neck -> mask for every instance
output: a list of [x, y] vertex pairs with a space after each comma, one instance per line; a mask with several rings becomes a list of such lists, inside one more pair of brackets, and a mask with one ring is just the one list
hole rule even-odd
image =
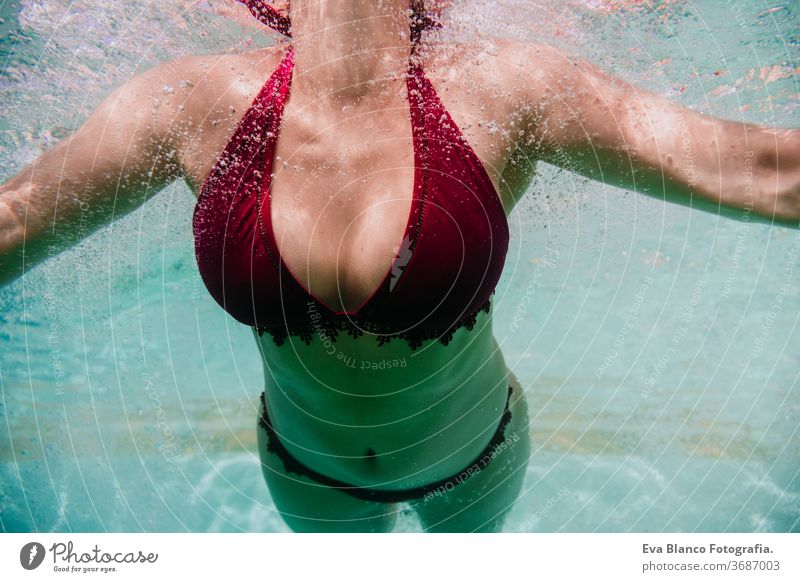
[[408, 13], [410, 0], [292, 0], [290, 5], [292, 26], [292, 42], [297, 73], [295, 91], [320, 96], [325, 95], [327, 100], [352, 103], [382, 87], [394, 87], [405, 74], [411, 49], [410, 31]]

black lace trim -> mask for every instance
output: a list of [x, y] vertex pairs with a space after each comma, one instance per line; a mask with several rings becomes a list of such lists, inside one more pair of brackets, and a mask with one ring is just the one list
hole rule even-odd
[[308, 324], [287, 329], [283, 326], [254, 326], [259, 336], [269, 333], [277, 346], [283, 345], [287, 337], [297, 337], [307, 345], [311, 344], [314, 336], [335, 341], [341, 331], [354, 338], [360, 337], [366, 333], [375, 335], [379, 347], [389, 343], [394, 339], [404, 339], [411, 349], [417, 349], [426, 341], [436, 339], [445, 346], [449, 344], [457, 330], [461, 328], [473, 329], [481, 312], [489, 313], [492, 300], [487, 300], [479, 309], [447, 328], [414, 328], [403, 330], [345, 315], [327, 315], [321, 310], [313, 312], [320, 316], [314, 319], [310, 318]]

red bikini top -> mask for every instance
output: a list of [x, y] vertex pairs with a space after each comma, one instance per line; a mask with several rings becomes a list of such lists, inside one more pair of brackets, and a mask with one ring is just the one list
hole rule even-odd
[[201, 276], [213, 298], [238, 321], [257, 328], [259, 334], [270, 333], [279, 346], [287, 336], [296, 336], [310, 344], [314, 335], [332, 339], [342, 330], [354, 337], [367, 333], [376, 335], [380, 345], [394, 338], [404, 338], [413, 349], [434, 337], [446, 345], [459, 327], [472, 328], [481, 309], [488, 312], [491, 296], [500, 277], [508, 247], [509, 231], [502, 203], [482, 163], [466, 141], [418, 64], [409, 63], [406, 86], [410, 108], [415, 166], [411, 209], [401, 244], [379, 287], [353, 312], [337, 312], [310, 294], [290, 272], [279, 254], [271, 222], [270, 182], [281, 170], [272, 166], [285, 101], [290, 89], [293, 66], [293, 49], [289, 45], [280, 63], [248, 109], [203, 186], [193, 216], [196, 256]]

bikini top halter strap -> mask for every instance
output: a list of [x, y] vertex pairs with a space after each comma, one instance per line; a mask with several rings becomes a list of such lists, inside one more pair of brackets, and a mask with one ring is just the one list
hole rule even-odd
[[[288, 0], [286, 11], [281, 11], [274, 7], [266, 0], [236, 0], [248, 7], [252, 15], [265, 25], [286, 36], [291, 38], [291, 21], [288, 12]], [[436, 13], [425, 11], [424, 0], [410, 0], [410, 6], [412, 10], [411, 27], [411, 35], [412, 45], [415, 49], [420, 40], [422, 31], [427, 29], [440, 28], [441, 24]]]

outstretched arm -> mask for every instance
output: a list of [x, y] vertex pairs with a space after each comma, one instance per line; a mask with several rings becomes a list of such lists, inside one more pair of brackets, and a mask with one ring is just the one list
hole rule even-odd
[[93, 113], [76, 133], [46, 152], [0, 187], [0, 285], [10, 282], [41, 261], [65, 249], [112, 220], [128, 213], [179, 175], [179, 166], [171, 133], [174, 117], [167, 105], [154, 109], [154, 101], [164, 86], [170, 67], [161, 65], [131, 80], [110, 95]]
[[740, 217], [745, 212], [762, 217], [761, 222], [774, 222], [797, 228], [800, 224], [800, 129], [774, 129], [746, 123], [723, 120], [700, 114], [603, 72], [589, 63], [569, 58], [551, 47], [510, 43], [505, 48], [504, 55], [518, 71], [516, 83], [521, 101], [535, 106], [526, 116], [527, 147], [533, 156], [575, 171], [585, 176], [672, 202], [730, 217]]

